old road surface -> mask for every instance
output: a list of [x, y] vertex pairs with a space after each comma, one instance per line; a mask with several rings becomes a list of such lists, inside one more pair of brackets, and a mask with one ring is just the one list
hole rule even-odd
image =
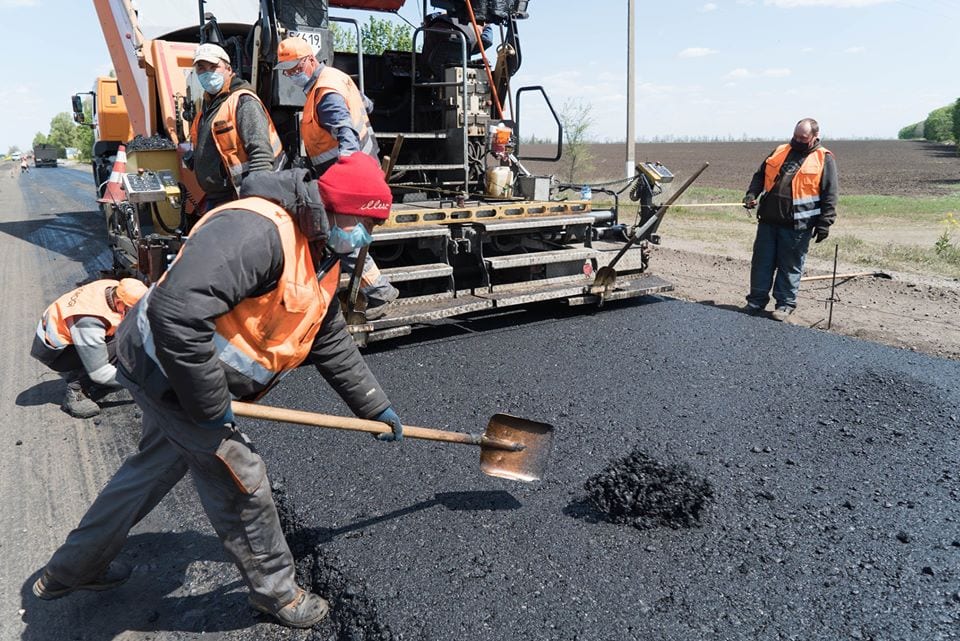
[[[0, 276], [6, 301], [1, 310], [3, 503], [1, 639], [264, 639], [551, 640], [838, 639], [915, 640], [960, 639], [960, 447], [960, 363], [663, 297], [575, 316], [552, 307], [444, 326], [366, 352], [367, 358], [405, 422], [479, 433], [493, 413], [506, 412], [554, 424], [557, 436], [547, 478], [538, 484], [521, 484], [482, 476], [475, 448], [419, 442], [380, 443], [366, 435], [250, 421], [242, 423], [267, 461], [302, 581], [332, 599], [332, 617], [313, 631], [289, 632], [252, 614], [243, 587], [198, 506], [191, 483], [183, 482], [132, 534], [122, 556], [136, 567], [130, 582], [116, 590], [39, 603], [29, 592], [38, 571], [138, 439], [136, 408], [117, 398], [97, 420], [72, 420], [58, 409], [64, 384], [26, 355], [38, 316], [48, 301], [109, 265], [88, 173], [68, 168], [34, 170], [21, 177], [0, 166]], [[637, 527], [609, 522], [588, 503], [584, 482], [635, 451], [709, 483], [713, 495], [692, 527]], [[345, 411], [315, 372], [304, 367], [266, 397], [269, 404], [334, 413]], [[671, 496], [682, 477], [663, 476], [637, 489], [638, 494]]]

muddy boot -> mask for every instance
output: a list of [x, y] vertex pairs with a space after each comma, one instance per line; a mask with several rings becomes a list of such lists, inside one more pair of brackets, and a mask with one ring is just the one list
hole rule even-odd
[[78, 418], [90, 418], [100, 413], [100, 409], [98, 405], [86, 395], [79, 381], [72, 381], [68, 383], [66, 393], [61, 405], [61, 409], [73, 417]]
[[275, 610], [258, 602], [251, 594], [249, 601], [251, 606], [259, 611], [273, 616], [282, 624], [289, 627], [301, 629], [311, 628], [325, 618], [329, 611], [329, 603], [321, 597], [300, 588], [294, 600], [281, 608]]
[[33, 585], [32, 591], [39, 599], [50, 600], [57, 599], [78, 590], [86, 590], [101, 591], [114, 588], [126, 582], [131, 574], [133, 568], [118, 562], [112, 562], [109, 567], [96, 577], [80, 585], [70, 586], [59, 582], [44, 570], [42, 574]]

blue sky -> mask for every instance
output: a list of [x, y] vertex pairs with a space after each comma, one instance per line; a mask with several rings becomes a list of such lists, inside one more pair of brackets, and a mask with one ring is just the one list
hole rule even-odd
[[[924, 119], [929, 112], [960, 97], [960, 82], [952, 82], [960, 55], [960, 3], [955, 0], [770, 0], [662, 1], [636, 0], [637, 94], [636, 134], [640, 139], [700, 137], [759, 137], [777, 140], [788, 137], [796, 120], [810, 115], [820, 121], [824, 138], [895, 137], [899, 127]], [[51, 117], [68, 109], [70, 94], [90, 89], [94, 77], [112, 68], [90, 0], [0, 0], [4, 54], [0, 61], [0, 153], [12, 146], [28, 147], [37, 131], [48, 132]], [[591, 106], [591, 137], [598, 140], [625, 140], [626, 0], [529, 0], [530, 18], [520, 25], [525, 60], [514, 86], [543, 84], [556, 107], [571, 99], [585, 99]], [[538, 114], [532, 109], [524, 117], [525, 134], [550, 132], [551, 127], [527, 119]], [[400, 13], [412, 21], [419, 22], [420, 2], [412, 1]], [[166, 0], [140, 0], [143, 5]], [[351, 15], [334, 9], [334, 15]]]

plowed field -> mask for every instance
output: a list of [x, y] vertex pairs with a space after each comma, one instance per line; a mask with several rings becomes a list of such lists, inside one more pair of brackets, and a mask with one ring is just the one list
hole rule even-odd
[[[838, 165], [842, 194], [874, 194], [896, 196], [912, 195], [923, 196], [947, 195], [960, 189], [960, 166], [954, 147], [927, 142], [890, 140], [874, 141], [827, 141], [823, 144], [834, 152]], [[696, 181], [698, 186], [745, 190], [753, 174], [767, 154], [780, 142], [661, 143], [643, 143], [636, 146], [636, 161], [660, 161], [680, 177], [689, 176], [705, 162], [710, 162], [710, 168]], [[588, 172], [587, 179], [609, 179], [624, 176], [625, 150], [623, 144], [596, 144], [589, 147], [592, 170]], [[557, 163], [535, 162], [525, 163], [531, 172], [564, 176], [566, 167], [562, 161]], [[522, 154], [547, 156], [551, 150], [546, 144], [521, 147]]]

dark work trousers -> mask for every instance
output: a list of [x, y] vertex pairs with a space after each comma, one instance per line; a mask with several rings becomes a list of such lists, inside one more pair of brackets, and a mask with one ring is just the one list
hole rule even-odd
[[[87, 375], [85, 368], [76, 348], [74, 345], [67, 345], [60, 349], [51, 348], [40, 336], [35, 334], [31, 350], [31, 356], [53, 370], [63, 375], [68, 384], [77, 381], [84, 389], [98, 388]], [[115, 347], [112, 337], [108, 337], [106, 344], [108, 352], [108, 359], [111, 364], [116, 364]]]
[[148, 397], [142, 388], [118, 372], [118, 379], [129, 391], [142, 411], [142, 435], [136, 453], [127, 458], [62, 546], [54, 554], [45, 568], [54, 579], [67, 585], [78, 585], [97, 577], [120, 552], [131, 528], [144, 518], [190, 469], [202, 505], [226, 550], [239, 569], [254, 599], [266, 607], [276, 610], [294, 600], [298, 592], [294, 574], [294, 561], [282, 531], [264, 463], [244, 435], [230, 425], [214, 429], [197, 426], [180, 408], [158, 403]]

